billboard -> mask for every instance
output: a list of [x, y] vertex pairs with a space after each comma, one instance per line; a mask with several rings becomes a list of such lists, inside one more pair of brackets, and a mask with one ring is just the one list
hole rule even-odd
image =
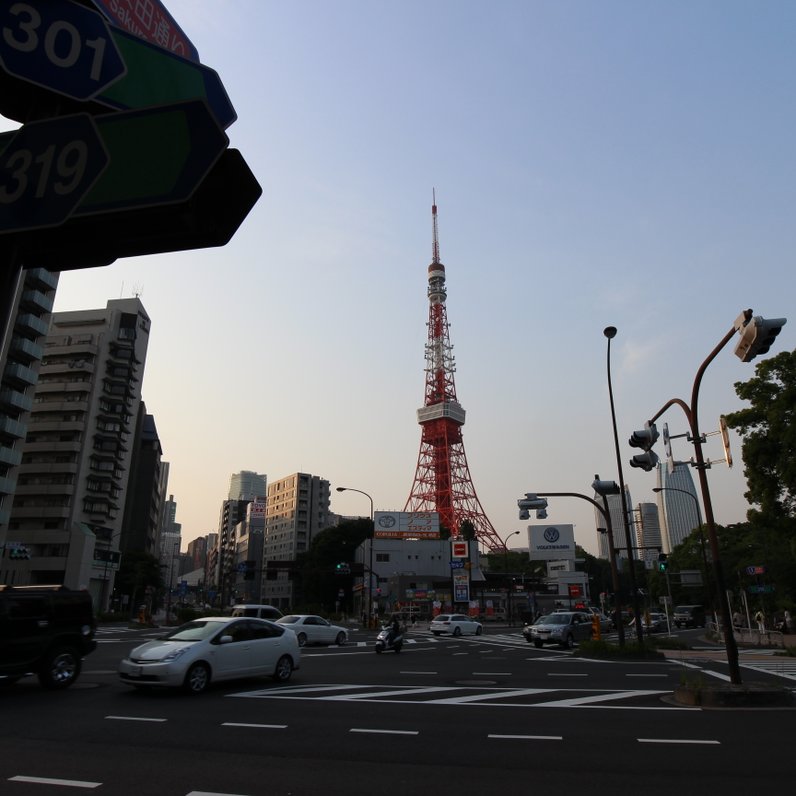
[[574, 526], [570, 524], [562, 524], [558, 525], [528, 525], [529, 554], [531, 560], [542, 560], [575, 559], [575, 553]]
[[374, 538], [389, 539], [439, 539], [439, 516], [437, 512], [394, 512], [376, 511], [374, 515]]

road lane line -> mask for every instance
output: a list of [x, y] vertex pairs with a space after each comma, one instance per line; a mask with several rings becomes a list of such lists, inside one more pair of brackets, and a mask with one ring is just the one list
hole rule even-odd
[[419, 731], [394, 730], [384, 729], [350, 728], [349, 733], [372, 734], [408, 735], [412, 735], [414, 736], [419, 735]]
[[651, 743], [674, 744], [708, 745], [720, 745], [720, 741], [716, 740], [684, 739], [639, 738], [636, 740], [640, 743]]
[[89, 789], [100, 787], [103, 783], [95, 782], [59, 779], [19, 775], [9, 778], [9, 781], [23, 782], [36, 784], [55, 785], [70, 787]]
[[129, 716], [107, 715], [105, 719], [113, 720], [128, 721], [153, 722], [158, 722], [160, 723], [167, 722], [167, 718], [157, 718], [139, 717]]
[[284, 724], [266, 724], [252, 723], [230, 722], [222, 722], [221, 726], [249, 728], [283, 729], [286, 729], [288, 725]]
[[589, 675], [586, 673], [566, 673], [548, 672], [546, 676], [557, 677], [586, 677]]
[[560, 741], [563, 740], [563, 736], [529, 735], [498, 734], [488, 734], [487, 738], [494, 739], [508, 739], [531, 740], [556, 740]]

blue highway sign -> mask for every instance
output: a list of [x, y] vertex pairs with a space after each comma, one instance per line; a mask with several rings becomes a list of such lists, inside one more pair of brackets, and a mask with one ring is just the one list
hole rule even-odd
[[3, 2], [0, 6], [0, 69], [10, 75], [69, 98], [81, 101], [90, 100], [125, 74], [126, 67], [105, 20], [99, 13], [67, 0], [27, 0], [23, 2]]

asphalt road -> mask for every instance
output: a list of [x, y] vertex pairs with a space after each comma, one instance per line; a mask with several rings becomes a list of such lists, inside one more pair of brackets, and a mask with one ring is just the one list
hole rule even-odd
[[[700, 710], [675, 705], [668, 696], [683, 677], [721, 677], [722, 664], [706, 651], [706, 658], [641, 663], [586, 661], [556, 648], [534, 649], [513, 628], [490, 629], [480, 638], [446, 639], [415, 632], [401, 654], [372, 652], [375, 633], [354, 632], [349, 646], [304, 648], [301, 668], [285, 686], [264, 679], [222, 684], [197, 697], [175, 692], [138, 692], [117, 682], [114, 666], [126, 651], [154, 631], [102, 628], [99, 649], [86, 659], [81, 680], [66, 692], [48, 693], [31, 677], [0, 691], [0, 795], [21, 796], [89, 792], [119, 796], [263, 796], [379, 793], [490, 794], [499, 789], [541, 788], [543, 794], [574, 789], [615, 796], [617, 789], [632, 788], [648, 793], [701, 793], [708, 790], [745, 795], [769, 787], [792, 790], [795, 777], [792, 750], [795, 710]], [[796, 684], [785, 667], [774, 671], [744, 669], [744, 678]]]

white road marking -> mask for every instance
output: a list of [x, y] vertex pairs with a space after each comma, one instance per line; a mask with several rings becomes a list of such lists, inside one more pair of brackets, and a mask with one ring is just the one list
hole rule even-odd
[[223, 726], [237, 727], [248, 728], [281, 729], [286, 729], [288, 725], [284, 724], [266, 724], [250, 723], [228, 722], [224, 722], [220, 725]]
[[513, 672], [493, 672], [475, 671], [471, 673], [474, 676], [511, 676]]
[[393, 730], [383, 729], [350, 728], [349, 733], [374, 734], [408, 735], [418, 735], [420, 731]]
[[563, 736], [524, 735], [495, 734], [488, 734], [487, 738], [496, 739], [508, 739], [531, 740], [563, 740]]
[[586, 677], [589, 675], [586, 673], [566, 673], [552, 672], [548, 672], [546, 676], [557, 677]]
[[100, 787], [103, 783], [84, 781], [60, 779], [37, 777], [19, 775], [9, 778], [11, 781], [24, 782], [37, 784], [56, 785], [78, 788], [89, 789]]
[[626, 673], [626, 677], [635, 677], [658, 678], [666, 678], [668, 675], [664, 673], [652, 673], [648, 674], [640, 673]]
[[636, 740], [640, 743], [651, 743], [674, 744], [710, 745], [720, 745], [720, 741], [716, 740], [683, 739], [644, 738], [639, 738]]
[[129, 721], [152, 722], [158, 722], [160, 723], [167, 722], [167, 718], [154, 718], [142, 717], [126, 716], [108, 715], [104, 718], [111, 720]]

